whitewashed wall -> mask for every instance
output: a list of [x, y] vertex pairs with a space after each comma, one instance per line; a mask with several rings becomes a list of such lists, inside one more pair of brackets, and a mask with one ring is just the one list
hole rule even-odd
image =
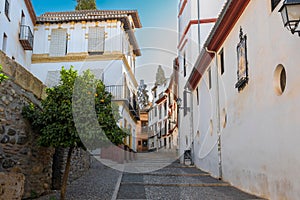
[[[200, 25], [200, 44], [199, 44], [198, 33], [198, 24], [192, 24], [189, 30], [186, 35], [184, 40], [187, 39], [187, 42], [184, 47], [179, 46], [179, 97], [183, 100], [183, 92], [185, 87], [187, 86], [186, 83], [191, 72], [195, 64], [199, 54], [199, 46], [202, 48], [205, 41], [214, 24], [215, 23], [206, 23]], [[179, 135], [179, 140], [180, 146], [179, 154], [182, 155], [184, 151], [191, 148], [195, 148], [194, 151], [195, 163], [199, 168], [201, 163], [207, 163], [203, 161], [209, 158], [206, 156], [200, 155], [201, 159], [199, 161], [200, 142], [195, 140], [194, 145], [192, 143], [198, 130], [203, 134], [204, 134], [208, 131], [204, 131], [205, 127], [201, 127], [198, 123], [199, 116], [192, 120], [192, 115], [198, 114], [200, 112], [189, 112], [184, 116], [183, 110], [180, 110], [179, 113], [180, 126]], [[179, 40], [180, 40], [186, 28], [190, 22], [190, 20], [198, 20], [198, 11], [197, 7], [198, 5], [197, 0], [193, 0], [191, 1], [187, 1], [187, 4], [182, 14], [179, 19]], [[217, 18], [219, 13], [220, 12], [225, 1], [209, 0], [200, 0], [200, 20], [206, 19]], [[193, 99], [193, 103], [191, 106], [191, 100], [192, 96], [189, 92], [187, 95], [187, 106], [195, 110], [194, 105], [197, 99]], [[216, 162], [215, 159], [210, 159], [209, 164], [201, 165], [205, 171], [211, 169], [207, 166], [211, 166]], [[184, 78], [184, 54], [186, 59], [186, 75]], [[203, 145], [202, 149], [202, 153], [208, 150]], [[215, 155], [216, 149], [214, 149], [209, 152]], [[213, 170], [216, 172], [212, 175], [218, 176], [217, 170]], [[199, 141], [200, 137], [201, 136], [197, 136]]]
[[[281, 4], [271, 13], [271, 3], [267, 1], [251, 1], [223, 45], [225, 58], [225, 72], [220, 78], [220, 95], [222, 158], [223, 179], [244, 190], [270, 199], [298, 199], [300, 195], [300, 176], [298, 170], [300, 163], [300, 146], [298, 146], [300, 125], [299, 121], [300, 115], [298, 111], [300, 107], [299, 77], [300, 71], [299, 65], [300, 61], [298, 50], [300, 43], [299, 37], [290, 33], [284, 27], [278, 10]], [[241, 26], [247, 37], [247, 45], [249, 68], [249, 84], [239, 93], [235, 87], [237, 80], [237, 63], [236, 46], [239, 41], [239, 31]], [[201, 101], [199, 123], [207, 123], [211, 112], [206, 107], [209, 95], [216, 98], [216, 94], [213, 90], [208, 95], [202, 79], [199, 85]], [[285, 67], [287, 80], [285, 92], [280, 96], [276, 94], [274, 87], [274, 71], [279, 63]], [[207, 155], [208, 161], [196, 161], [201, 166], [214, 174], [215, 168], [209, 160], [213, 160], [216, 155]], [[227, 122], [225, 125], [225, 116], [223, 108], [227, 116]], [[213, 117], [213, 125], [218, 121]], [[215, 67], [215, 60], [210, 64]], [[203, 134], [200, 129], [200, 139]], [[216, 84], [215, 78], [212, 84]]]
[[34, 28], [32, 20], [25, 4], [24, 0], [10, 0], [9, 15], [9, 21], [4, 12], [5, 4], [5, 0], [0, 1], [0, 12], [1, 10], [0, 17], [0, 50], [2, 50], [3, 40], [3, 34], [5, 33], [7, 36], [7, 44], [5, 53], [10, 58], [14, 57], [16, 62], [17, 62], [29, 70], [30, 70], [31, 59], [32, 51], [25, 51], [19, 41], [19, 37], [21, 20], [21, 14], [23, 10], [25, 17], [25, 25], [29, 26], [33, 34]]

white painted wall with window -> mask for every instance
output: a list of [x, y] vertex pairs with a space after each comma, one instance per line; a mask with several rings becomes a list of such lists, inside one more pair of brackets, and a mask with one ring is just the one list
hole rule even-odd
[[25, 3], [26, 0], [2, 0], [0, 3], [0, 28], [1, 26], [0, 33], [0, 50], [4, 52], [8, 57], [13, 58], [20, 64], [29, 70], [30, 70], [31, 59], [32, 51], [27, 50], [25, 51], [21, 44], [19, 40], [20, 26], [22, 24], [28, 25], [33, 33], [34, 28], [32, 19], [28, 10]]

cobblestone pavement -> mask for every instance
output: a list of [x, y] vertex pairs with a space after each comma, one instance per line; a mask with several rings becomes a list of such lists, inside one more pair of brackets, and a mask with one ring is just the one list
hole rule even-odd
[[[67, 199], [74, 200], [103, 200], [110, 199], [114, 200], [129, 199], [149, 199], [154, 200], [158, 199], [167, 200], [234, 200], [243, 200], [260, 199], [260, 198], [243, 192], [231, 186], [227, 183], [214, 178], [208, 174], [194, 167], [183, 165], [178, 162], [171, 159], [169, 153], [159, 157], [155, 154], [139, 154], [138, 160], [123, 165], [125, 172], [122, 173], [104, 165], [99, 162], [94, 161], [92, 167], [86, 175], [78, 179], [67, 187]], [[56, 193], [39, 198], [39, 200], [51, 200], [58, 199], [59, 195], [57, 191]], [[143, 172], [139, 173], [131, 173], [125, 168], [135, 168]], [[114, 167], [115, 163], [107, 161], [105, 164]], [[150, 171], [158, 166], [165, 166], [155, 171]], [[147, 168], [147, 170], [140, 170], [143, 168]], [[172, 160], [173, 164], [168, 165]]]

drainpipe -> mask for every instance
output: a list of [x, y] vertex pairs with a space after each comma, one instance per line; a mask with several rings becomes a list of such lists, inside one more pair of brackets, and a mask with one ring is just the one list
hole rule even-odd
[[206, 46], [205, 49], [208, 53], [212, 53], [215, 54], [216, 62], [216, 97], [216, 104], [217, 122], [217, 126], [218, 144], [218, 148], [219, 166], [219, 179], [222, 179], [222, 162], [221, 145], [221, 141], [220, 124], [220, 103], [219, 86], [219, 78], [218, 65], [218, 61], [217, 52], [209, 50], [208, 49]]
[[199, 49], [199, 55], [201, 52], [201, 45], [200, 30], [200, 0], [197, 0], [197, 4], [198, 18], [198, 49], [199, 47], [198, 51]]
[[194, 132], [193, 115], [193, 93], [185, 88], [185, 92], [190, 94], [190, 108], [189, 106], [190, 112], [190, 136], [191, 152], [191, 157], [192, 157], [191, 161], [191, 165], [194, 165]]

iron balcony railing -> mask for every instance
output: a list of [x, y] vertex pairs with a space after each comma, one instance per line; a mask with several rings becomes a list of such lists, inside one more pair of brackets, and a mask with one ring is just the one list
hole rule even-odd
[[128, 87], [124, 85], [109, 85], [111, 86], [106, 86], [106, 91], [112, 94], [112, 100], [123, 101], [125, 101], [126, 105], [127, 105], [129, 110], [133, 116], [137, 119], [139, 119], [139, 115], [137, 107], [137, 104], [135, 98], [131, 98], [130, 95], [130, 91]]
[[111, 86], [106, 86], [106, 91], [112, 94], [114, 100], [126, 100], [124, 99], [130, 100], [130, 97], [129, 90], [126, 86], [122, 85], [109, 85]]
[[23, 25], [21, 25], [20, 28], [20, 35], [19, 39], [25, 51], [26, 50], [32, 50], [33, 48], [33, 41], [34, 37], [31, 30], [29, 26]]

